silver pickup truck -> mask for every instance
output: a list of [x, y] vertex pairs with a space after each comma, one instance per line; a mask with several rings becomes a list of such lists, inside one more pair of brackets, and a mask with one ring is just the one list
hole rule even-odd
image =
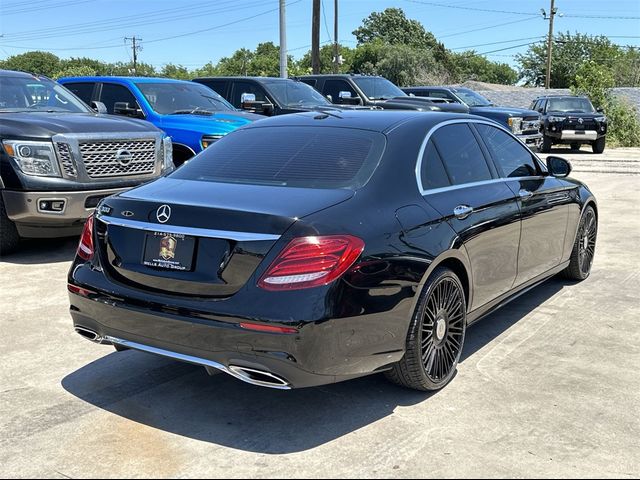
[[0, 255], [8, 253], [18, 247], [21, 238], [69, 236], [79, 234], [83, 224], [102, 198], [154, 179], [174, 169], [171, 140], [162, 131], [145, 121], [101, 114], [105, 106], [96, 103], [93, 110], [59, 84], [47, 78], [20, 72], [0, 70]]

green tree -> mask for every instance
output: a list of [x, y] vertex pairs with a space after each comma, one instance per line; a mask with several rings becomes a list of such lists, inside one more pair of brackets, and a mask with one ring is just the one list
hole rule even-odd
[[191, 74], [187, 68], [181, 65], [176, 65], [169, 63], [164, 65], [160, 72], [160, 76], [170, 78], [184, 80], [189, 80], [193, 78]]
[[[578, 33], [574, 34], [568, 33], [558, 33], [554, 41], [551, 74], [551, 88], [569, 88], [578, 68], [587, 60], [591, 60], [600, 65], [612, 65], [619, 61], [623, 53], [622, 49], [603, 36], [591, 36]], [[547, 41], [531, 45], [526, 53], [517, 55], [516, 60], [519, 64], [520, 78], [524, 80], [528, 86], [541, 86], [545, 83], [547, 59]]]
[[116, 62], [108, 65], [108, 74], [116, 76], [132, 76], [153, 77], [158, 75], [154, 66], [146, 63], [140, 62], [137, 63], [137, 67], [134, 73], [133, 62]]
[[604, 108], [610, 99], [610, 89], [615, 86], [614, 75], [612, 69], [606, 66], [600, 65], [592, 60], [583, 63], [578, 68], [573, 82], [571, 86], [572, 93], [580, 95], [587, 95], [596, 108]]
[[89, 76], [94, 76], [99, 74], [94, 69], [87, 65], [75, 65], [67, 66], [63, 68], [51, 77], [57, 80], [58, 79], [64, 77]]
[[455, 81], [461, 83], [470, 80], [499, 84], [511, 85], [515, 84], [518, 79], [518, 73], [507, 64], [490, 61], [486, 57], [478, 55], [474, 50], [460, 53], [452, 53], [451, 60], [452, 67], [448, 70], [452, 72], [456, 79]]
[[55, 55], [51, 53], [40, 51], [32, 51], [10, 57], [0, 63], [0, 67], [4, 69], [22, 71], [52, 77], [60, 68], [60, 59]]
[[87, 71], [91, 70], [94, 75], [107, 75], [109, 72], [109, 64], [101, 61], [85, 57], [73, 57], [69, 59], [60, 59], [59, 71], [71, 71], [76, 70], [80, 71], [80, 69]]
[[[329, 73], [333, 73], [334, 65], [333, 61], [334, 55], [334, 44], [328, 44], [322, 46], [320, 49], [320, 73], [324, 74]], [[348, 73], [352, 71], [353, 59], [356, 50], [344, 45], [339, 45], [339, 50], [340, 54], [343, 58], [343, 62], [340, 66], [339, 73]], [[301, 59], [298, 63], [298, 66], [304, 74], [308, 74], [312, 72], [311, 59], [311, 51], [308, 51]]]
[[193, 77], [193, 78], [202, 77], [208, 77], [221, 75], [220, 74], [216, 64], [215, 66], [211, 61], [206, 64], [202, 66], [202, 67], [191, 72]]
[[417, 20], [408, 19], [402, 9], [398, 8], [388, 8], [382, 12], [374, 12], [364, 19], [362, 25], [352, 32], [360, 45], [367, 44], [377, 40], [381, 40], [385, 43], [390, 44], [401, 44], [408, 45], [420, 48], [433, 48], [437, 47], [438, 43], [432, 33], [426, 31], [423, 25]]

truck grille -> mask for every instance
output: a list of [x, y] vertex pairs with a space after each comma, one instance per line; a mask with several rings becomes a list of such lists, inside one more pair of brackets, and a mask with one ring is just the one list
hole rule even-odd
[[86, 142], [78, 144], [87, 175], [91, 178], [99, 178], [153, 174], [155, 170], [156, 148], [155, 140], [138, 140], [98, 142]]
[[77, 177], [77, 172], [76, 167], [71, 155], [71, 150], [69, 144], [57, 142], [56, 145], [57, 150], [62, 168], [66, 176]]

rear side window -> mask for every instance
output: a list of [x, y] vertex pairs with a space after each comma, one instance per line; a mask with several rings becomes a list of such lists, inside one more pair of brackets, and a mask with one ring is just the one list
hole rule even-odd
[[109, 114], [114, 114], [114, 107], [116, 102], [127, 102], [130, 108], [139, 108], [135, 97], [127, 87], [115, 84], [104, 83], [102, 87], [101, 100], [105, 105]]
[[340, 101], [339, 94], [341, 91], [345, 91], [350, 92], [351, 97], [358, 97], [358, 95], [355, 91], [349, 84], [349, 83], [343, 80], [326, 80], [323, 90], [324, 95], [330, 96], [333, 103], [337, 103]]
[[439, 154], [432, 140], [428, 142], [422, 161], [421, 175], [422, 189], [427, 190], [449, 186], [450, 182]]
[[519, 177], [534, 176], [538, 174], [535, 162], [530, 151], [505, 132], [495, 127], [483, 124], [475, 124], [494, 161], [502, 177]]
[[73, 83], [72, 84], [66, 83], [64, 86], [87, 104], [89, 104], [92, 100], [95, 83]]
[[385, 145], [385, 136], [377, 132], [354, 129], [315, 126], [311, 127], [258, 127], [237, 130], [212, 145], [195, 158], [172, 174], [172, 178], [188, 180], [310, 188], [342, 188], [357, 189], [366, 184], [379, 164]]
[[254, 94], [256, 101], [261, 102], [269, 102], [269, 101], [263, 88], [255, 83], [249, 82], [240, 81], [233, 83], [233, 97], [231, 103], [235, 106], [239, 108], [241, 105], [241, 100], [242, 94]]
[[452, 184], [457, 185], [493, 179], [481, 149], [468, 125], [464, 124], [452, 124], [440, 128], [433, 134], [432, 139], [439, 153]]

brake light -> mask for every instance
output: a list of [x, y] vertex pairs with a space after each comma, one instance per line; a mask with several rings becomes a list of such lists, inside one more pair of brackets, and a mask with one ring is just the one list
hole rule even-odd
[[332, 235], [330, 236], [312, 236], [293, 239], [284, 249], [272, 263], [258, 282], [258, 286], [267, 290], [288, 290], [308, 288], [326, 285], [340, 277], [353, 265], [364, 249], [364, 242], [359, 238], [348, 235]]
[[94, 218], [93, 214], [89, 216], [85, 223], [78, 247], [77, 251], [77, 255], [81, 258], [87, 261], [92, 260], [94, 253], [93, 232]]

